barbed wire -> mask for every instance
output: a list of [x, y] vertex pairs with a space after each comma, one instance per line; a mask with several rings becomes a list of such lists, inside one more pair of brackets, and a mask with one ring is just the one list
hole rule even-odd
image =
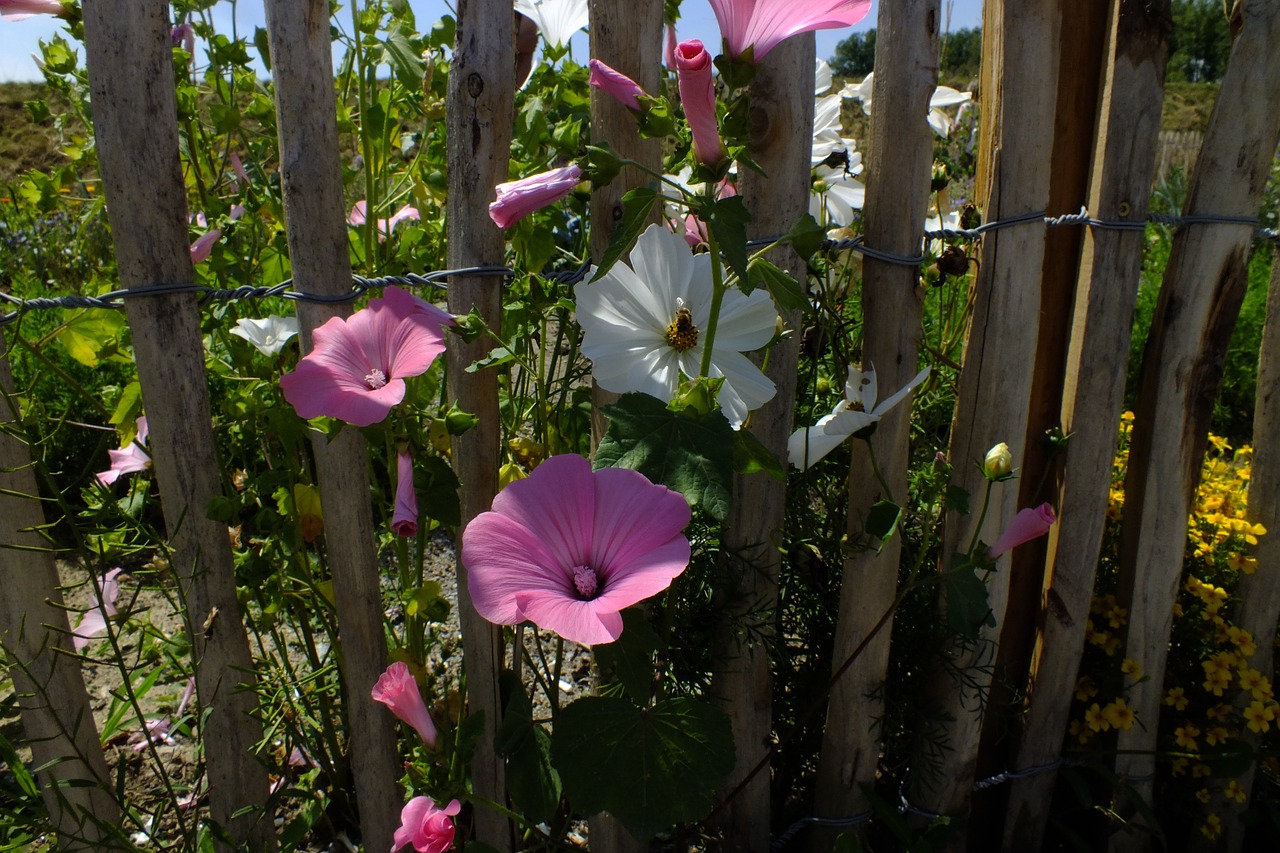
[[[122, 309], [129, 298], [190, 293], [197, 295], [199, 303], [254, 300], [274, 297], [292, 301], [319, 304], [337, 304], [354, 301], [368, 291], [398, 285], [419, 288], [444, 288], [447, 280], [453, 277], [496, 277], [511, 279], [518, 273], [503, 265], [481, 265], [426, 273], [368, 278], [353, 274], [351, 289], [341, 294], [324, 295], [291, 289], [294, 280], [289, 279], [272, 286], [242, 286], [234, 288], [217, 288], [191, 283], [171, 283], [117, 290], [99, 296], [69, 295], [23, 299], [0, 291], [0, 302], [14, 307], [0, 316], [0, 328], [15, 322], [23, 315], [35, 311], [59, 309]], [[1153, 213], [1137, 220], [1105, 220], [1093, 218], [1083, 206], [1078, 213], [1049, 216], [1042, 211], [992, 221], [970, 229], [943, 228], [923, 231], [925, 241], [978, 240], [992, 231], [1040, 222], [1047, 228], [1081, 225], [1099, 229], [1136, 231], [1145, 229], [1148, 223], [1176, 226], [1218, 224], [1255, 227], [1254, 237], [1280, 246], [1280, 230], [1260, 227], [1257, 217], [1225, 215], [1189, 215]], [[908, 266], [920, 266], [928, 260], [926, 255], [909, 256], [869, 247], [862, 236], [850, 238], [823, 240], [822, 249], [829, 251], [853, 251], [882, 262]], [[588, 259], [575, 268], [539, 275], [543, 280], [564, 285], [578, 284], [591, 272], [592, 261]], [[748, 241], [749, 249], [772, 245], [783, 237]]]
[[[771, 853], [780, 853], [800, 831], [811, 826], [834, 828], [849, 828], [873, 820], [876, 812], [869, 810], [848, 817], [826, 818], [811, 816], [798, 819], [772, 841], [770, 847]], [[1065, 756], [1054, 761], [1030, 766], [1020, 770], [1007, 770], [986, 777], [974, 783], [973, 790], [980, 791], [1013, 781], [1032, 777], [1067, 767], [1087, 766], [1090, 762], [1083, 758]], [[911, 803], [906, 796], [906, 777], [898, 785], [898, 801], [897, 810], [899, 814], [911, 814], [937, 821], [948, 816], [944, 814], [922, 808]], [[1139, 777], [1126, 777], [1129, 782], [1154, 780], [1154, 773]]]

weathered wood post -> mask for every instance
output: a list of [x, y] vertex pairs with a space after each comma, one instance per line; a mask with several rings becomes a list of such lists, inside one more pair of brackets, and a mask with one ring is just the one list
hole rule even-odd
[[[1138, 407], [1131, 439], [1122, 540], [1121, 604], [1129, 609], [1125, 654], [1153, 677], [1165, 670], [1172, 616], [1183, 565], [1187, 519], [1207, 443], [1209, 417], [1221, 377], [1222, 362], [1247, 285], [1247, 261], [1256, 215], [1280, 132], [1280, 0], [1252, 0], [1243, 8], [1243, 27], [1236, 40], [1192, 180], [1184, 215], [1239, 216], [1242, 223], [1184, 224], [1176, 234], [1145, 352]], [[1156, 677], [1132, 686], [1129, 699], [1140, 725], [1119, 734], [1116, 773], [1128, 783], [1127, 794], [1151, 801], [1162, 682]], [[1136, 850], [1150, 841], [1137, 815], [1129, 825], [1139, 829], [1114, 836], [1112, 850]]]
[[[724, 547], [740, 587], [729, 596], [731, 611], [722, 615], [723, 623], [742, 626], [742, 634], [718, 637], [712, 691], [731, 720], [737, 760], [725, 786], [732, 792], [771, 750], [772, 705], [767, 644], [749, 638], [772, 635], [785, 511], [785, 483], [762, 474], [735, 475], [730, 513], [724, 528]], [[750, 216], [749, 237], [770, 238], [785, 234], [808, 209], [814, 97], [815, 40], [811, 32], [783, 41], [760, 61], [751, 87], [749, 152], [768, 177], [742, 169], [739, 188]], [[765, 373], [776, 385], [775, 397], [751, 415], [749, 430], [785, 465], [796, 389], [799, 335], [794, 334], [773, 349]], [[761, 771], [722, 808], [718, 821], [725, 834], [726, 849], [752, 851], [768, 850], [770, 829], [770, 773]], [[773, 251], [770, 260], [803, 283], [808, 273], [804, 262], [790, 246]], [[799, 312], [786, 312], [783, 319], [792, 330], [799, 324]]]
[[[984, 29], [982, 138], [988, 155], [976, 189], [986, 221], [1028, 216], [1028, 222], [988, 234], [984, 239], [952, 431], [950, 452], [954, 484], [969, 492], [974, 514], [947, 513], [943, 543], [945, 555], [966, 549], [974, 536], [991, 544], [1017, 511], [1017, 484], [995, 484], [985, 519], [978, 517], [988, 485], [979, 467], [986, 453], [995, 443], [1008, 442], [1016, 467], [1022, 457], [1039, 321], [1040, 274], [1045, 246], [1044, 226], [1038, 216], [1047, 204], [1057, 74], [1061, 4], [1056, 0], [1022, 2], [988, 1], [984, 8]], [[947, 748], [933, 784], [916, 779], [911, 800], [933, 812], [956, 812], [966, 807], [974, 780], [984, 695], [988, 689], [997, 628], [979, 627], [976, 640], [948, 649], [951, 666], [967, 674], [963, 685], [939, 665], [930, 685]], [[987, 581], [990, 607], [997, 623], [1003, 622], [1009, 579], [1007, 554]], [[949, 556], [943, 556], [943, 570], [949, 567]]]
[[[403, 799], [395, 784], [401, 772], [392, 714], [372, 699], [371, 689], [386, 666], [387, 651], [383, 624], [384, 614], [369, 493], [370, 477], [367, 443], [357, 429], [347, 427], [332, 440], [316, 433], [312, 442], [324, 516], [326, 554], [333, 579], [338, 622], [351, 769], [363, 840], [368, 850], [390, 849]], [[267, 0], [266, 11], [278, 121], [280, 165], [292, 275], [297, 290], [323, 296], [340, 296], [351, 292], [351, 273], [338, 140], [329, 7], [327, 0]], [[311, 331], [332, 317], [351, 313], [351, 304], [297, 303], [304, 350], [312, 349]]]
[[[864, 217], [866, 242], [870, 247], [904, 256], [918, 256], [922, 251], [921, 229], [927, 214], [933, 157], [933, 133], [927, 122], [929, 100], [937, 84], [940, 0], [906, 0], [880, 4], [877, 21], [876, 62]], [[832, 686], [818, 774], [817, 815], [827, 817], [849, 817], [870, 807], [863, 789], [873, 784], [881, 750], [881, 731], [867, 722], [883, 717], [883, 701], [878, 689], [885, 679], [890, 659], [891, 618]], [[887, 263], [868, 256], [863, 261], [863, 370], [874, 365], [882, 398], [910, 382], [918, 369], [922, 303], [918, 267]], [[848, 553], [844, 565], [839, 615], [832, 657], [835, 675], [893, 605], [896, 593], [902, 540], [894, 535], [878, 552], [870, 547]], [[906, 504], [911, 404], [910, 396], [883, 417], [871, 439], [877, 461], [896, 502]], [[867, 514], [874, 503], [884, 498], [865, 442], [853, 440], [847, 534], [851, 543], [863, 540]]]
[[261, 851], [276, 849], [272, 816], [265, 812], [268, 784], [266, 770], [253, 753], [262, 736], [261, 724], [252, 714], [257, 705], [253, 665], [237, 599], [230, 541], [226, 526], [207, 517], [206, 507], [223, 493], [215, 449], [198, 308], [193, 294], [146, 295], [147, 287], [188, 283], [194, 279], [189, 247], [185, 188], [181, 168], [167, 3], [97, 0], [84, 6], [85, 43], [94, 111], [95, 137], [122, 285], [139, 292], [126, 300], [143, 397], [147, 407], [151, 448], [174, 563], [192, 637], [198, 697], [203, 710], [201, 738], [213, 747], [205, 751], [212, 816], [237, 842]]
[[[1108, 68], [1087, 208], [1097, 220], [1134, 223], [1132, 230], [1091, 229], [1086, 232], [1077, 287], [1061, 407], [1061, 429], [1071, 436], [1056, 500], [1060, 520], [1050, 531], [1038, 630], [1033, 648], [1024, 721], [1012, 768], [1021, 769], [1054, 762], [1060, 755], [1081, 653], [1106, 515], [1116, 437], [1123, 395], [1132, 320], [1145, 238], [1144, 223], [1158, 140], [1169, 18], [1168, 3], [1122, 0], [1111, 5], [1107, 55]], [[1048, 772], [1012, 782], [1003, 848], [1011, 852], [1039, 848], [1043, 839], [1056, 772]]]
[[[631, 78], [647, 92], [657, 95], [661, 82], [661, 64], [663, 5], [658, 3], [636, 4], [630, 0], [590, 0], [590, 55]], [[661, 168], [661, 140], [640, 138], [634, 115], [614, 98], [594, 87], [591, 91], [591, 140], [610, 144], [621, 156], [643, 164], [656, 172]], [[651, 177], [638, 169], [627, 167], [608, 185], [594, 189], [591, 196], [591, 253], [596, 260], [603, 256], [622, 218], [622, 196], [629, 190], [650, 183]], [[647, 841], [637, 840], [611, 815], [601, 814], [589, 819], [589, 836], [592, 849], [601, 853], [619, 853], [648, 850]], [[616, 400], [617, 395], [595, 386], [593, 396], [593, 437], [597, 443], [607, 426], [600, 407]]]
[[[502, 263], [505, 252], [504, 234], [490, 219], [486, 209], [495, 196], [494, 186], [507, 180], [514, 102], [513, 14], [511, 0], [459, 0], [457, 37], [449, 79], [447, 110], [448, 212], [448, 264], [454, 268]], [[467, 366], [488, 354], [490, 344], [481, 338], [469, 344], [451, 339], [447, 364], [449, 395], [461, 408], [479, 417], [478, 425], [452, 441], [452, 460], [461, 484], [461, 531], [477, 514], [488, 510], [497, 491], [501, 427], [495, 370], [464, 371]], [[497, 678], [504, 659], [501, 629], [481, 618], [471, 602], [465, 569], [458, 563], [458, 591], [470, 712], [484, 714], [484, 730], [473, 761], [473, 783], [478, 794], [505, 806], [505, 770], [493, 747], [502, 709]], [[492, 328], [500, 328], [503, 279], [491, 276], [454, 276], [449, 283], [449, 311], [462, 316], [475, 309]], [[510, 830], [505, 816], [480, 807], [475, 812], [477, 838], [504, 851], [511, 847]]]
[[21, 710], [24, 734], [31, 749], [46, 808], [58, 836], [59, 851], [118, 849], [104, 828], [118, 825], [120, 808], [111, 794], [111, 782], [78, 659], [73, 655], [68, 615], [63, 606], [57, 569], [51, 548], [37, 531], [45, 522], [29, 448], [24, 441], [4, 335], [0, 333], [0, 514], [0, 583], [5, 591], [0, 597], [0, 642], [11, 662], [8, 669]]

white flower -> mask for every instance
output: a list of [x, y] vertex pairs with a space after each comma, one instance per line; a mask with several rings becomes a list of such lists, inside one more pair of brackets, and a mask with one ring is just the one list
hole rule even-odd
[[562, 46], [567, 44], [572, 36], [588, 25], [588, 0], [515, 0], [515, 10], [534, 21], [549, 46]]
[[240, 318], [230, 333], [248, 341], [267, 357], [278, 354], [290, 338], [298, 334], [298, 319], [294, 317], [282, 317], [275, 314], [264, 319]]
[[812, 171], [816, 181], [810, 200], [810, 213], [816, 221], [827, 228], [849, 225], [853, 220], [854, 211], [862, 208], [865, 198], [865, 186], [853, 177], [862, 171], [861, 152], [849, 151], [847, 166], [818, 166]]
[[[698, 376], [713, 293], [710, 255], [692, 253], [682, 237], [652, 224], [639, 238], [630, 255], [631, 267], [618, 262], [598, 281], [589, 284], [590, 278], [575, 287], [579, 321], [584, 331], [582, 351], [592, 361], [594, 378], [602, 388], [619, 393], [639, 391], [669, 403], [683, 377]], [[726, 378], [719, 395], [720, 406], [733, 427], [740, 427], [749, 413], [775, 396], [775, 386], [743, 353], [761, 348], [774, 337], [778, 315], [768, 294], [760, 289], [747, 296], [732, 287], [724, 294], [711, 357], [709, 375]]]
[[823, 417], [813, 427], [797, 430], [788, 440], [788, 456], [791, 465], [804, 471], [836, 448], [849, 437], [878, 422], [885, 414], [928, 376], [929, 368], [924, 368], [916, 376], [889, 398], [877, 404], [877, 385], [874, 367], [865, 372], [850, 365], [845, 399], [838, 403], [829, 415]]
[[[947, 137], [953, 124], [951, 117], [942, 109], [969, 102], [972, 96], [972, 92], [961, 92], [950, 87], [939, 86], [930, 97], [928, 122], [938, 136]], [[872, 103], [873, 73], [869, 74], [858, 84], [847, 84], [840, 93], [842, 97], [860, 100], [865, 114], [871, 115]]]

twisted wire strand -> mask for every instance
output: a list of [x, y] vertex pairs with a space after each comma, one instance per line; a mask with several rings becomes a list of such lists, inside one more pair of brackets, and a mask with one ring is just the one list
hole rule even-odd
[[[279, 297], [290, 301], [320, 304], [337, 304], [354, 301], [368, 291], [398, 285], [414, 288], [444, 288], [448, 279], [455, 277], [495, 277], [510, 282], [516, 275], [515, 271], [503, 265], [482, 265], [399, 276], [365, 277], [353, 274], [351, 290], [341, 294], [322, 295], [292, 289], [292, 278], [271, 286], [241, 286], [233, 288], [216, 288], [190, 283], [167, 283], [138, 288], [116, 290], [100, 296], [70, 295], [24, 299], [0, 291], [0, 304], [12, 306], [11, 310], [0, 315], [0, 328], [17, 321], [24, 314], [36, 311], [59, 309], [122, 309], [128, 298], [193, 293], [200, 304]], [[1221, 224], [1253, 227], [1255, 238], [1280, 245], [1280, 230], [1260, 227], [1258, 217], [1227, 215], [1185, 215], [1152, 213], [1136, 220], [1106, 220], [1093, 218], [1083, 206], [1079, 212], [1054, 216], [1038, 211], [989, 222], [972, 229], [941, 228], [923, 232], [923, 240], [974, 241], [993, 231], [1027, 224], [1040, 223], [1049, 228], [1077, 225], [1109, 230], [1140, 231], [1149, 223], [1176, 226]], [[867, 245], [863, 236], [841, 239], [824, 239], [822, 249], [829, 251], [853, 251], [882, 262], [908, 266], [920, 266], [928, 260], [926, 255], [900, 255]], [[577, 267], [539, 275], [547, 282], [568, 286], [584, 281], [592, 268], [592, 261], [588, 258]], [[762, 248], [783, 238], [750, 240], [748, 248]]]

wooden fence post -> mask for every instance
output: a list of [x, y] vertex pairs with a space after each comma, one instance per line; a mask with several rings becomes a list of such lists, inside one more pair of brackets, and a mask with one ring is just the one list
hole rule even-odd
[[22, 726], [38, 772], [43, 799], [58, 837], [59, 851], [90, 851], [121, 848], [105, 829], [119, 824], [119, 805], [111, 794], [111, 780], [103, 753], [78, 658], [72, 653], [68, 613], [63, 609], [56, 564], [48, 543], [36, 532], [45, 522], [29, 449], [23, 437], [4, 336], [0, 331], [0, 518], [5, 520], [0, 533], [0, 584], [6, 592], [0, 596], [0, 640], [10, 661], [8, 669], [22, 713]]
[[[658, 95], [661, 85], [661, 65], [663, 6], [658, 3], [637, 4], [629, 0], [590, 0], [590, 56], [629, 76], [648, 93]], [[661, 170], [661, 140], [640, 138], [634, 115], [611, 96], [597, 88], [591, 88], [591, 141], [608, 143], [623, 157], [643, 164], [654, 171]], [[608, 185], [592, 190], [590, 206], [591, 219], [590, 250], [596, 260], [604, 255], [622, 218], [621, 198], [629, 190], [650, 183], [650, 175], [628, 166]], [[589, 819], [589, 836], [591, 848], [598, 853], [622, 853], [648, 850], [647, 840], [638, 840], [608, 813], [602, 813]], [[595, 386], [593, 390], [593, 448], [608, 427], [600, 409], [620, 396]]]
[[[1020, 461], [1026, 428], [1039, 318], [1040, 276], [1044, 251], [1044, 226], [1036, 215], [1044, 211], [1048, 196], [1061, 10], [1060, 0], [988, 1], [984, 9], [984, 44], [995, 48], [984, 53], [982, 139], [990, 155], [977, 188], [986, 221], [1031, 216], [1027, 223], [990, 233], [984, 238], [951, 438], [952, 482], [969, 493], [974, 512], [969, 515], [949, 511], [945, 520], [943, 570], [949, 568], [949, 553], [967, 548], [974, 536], [991, 544], [1017, 511], [1017, 484], [995, 484], [984, 520], [978, 515], [988, 486], [979, 466], [990, 447], [1002, 441], [1012, 446], [1015, 465]], [[966, 674], [961, 684], [941, 665], [932, 673], [930, 686], [947, 750], [942, 754], [934, 781], [918, 773], [912, 786], [913, 803], [935, 812], [957, 812], [967, 805], [974, 779], [984, 699], [990, 684], [990, 665], [999, 628], [980, 627], [976, 640], [947, 650], [951, 666]], [[1006, 554], [987, 581], [990, 607], [997, 623], [1003, 621], [1011, 563]]]
[[[1257, 404], [1253, 425], [1253, 463], [1248, 495], [1248, 517], [1251, 522], [1267, 525], [1268, 533], [1260, 538], [1253, 555], [1262, 569], [1241, 579], [1237, 592], [1239, 600], [1233, 623], [1252, 634], [1258, 650], [1249, 663], [1274, 682], [1274, 646], [1280, 607], [1280, 533], [1280, 422], [1280, 243], [1274, 247], [1273, 263], [1267, 298], [1267, 312], [1260, 352], [1257, 385]], [[1239, 817], [1245, 806], [1234, 803], [1222, 803], [1226, 809], [1224, 828], [1227, 851], [1242, 850], [1245, 832]], [[1239, 780], [1246, 792], [1251, 792], [1256, 771], [1256, 762]], [[1245, 729], [1241, 736], [1255, 750], [1262, 740], [1262, 735]], [[1252, 697], [1242, 690], [1240, 699], [1246, 705]]]
[[[750, 638], [773, 635], [786, 497], [785, 483], [762, 474], [735, 475], [731, 507], [722, 536], [731, 571], [739, 580], [739, 588], [731, 593], [714, 654], [717, 664], [710, 687], [731, 720], [737, 760], [724, 789], [732, 792], [771, 750], [772, 709], [768, 642]], [[751, 87], [749, 152], [768, 177], [743, 169], [738, 185], [751, 218], [749, 236], [769, 239], [786, 233], [808, 209], [814, 97], [815, 39], [810, 32], [779, 43], [759, 64]], [[752, 414], [749, 429], [785, 466], [796, 390], [799, 337], [796, 333], [773, 348], [766, 372], [777, 388], [774, 398]], [[768, 849], [770, 834], [770, 773], [760, 771], [720, 812], [717, 824], [724, 829], [726, 850], [760, 851]], [[808, 274], [805, 262], [788, 245], [771, 253], [771, 261], [803, 282]], [[800, 314], [794, 311], [783, 314], [788, 327], [797, 329]], [[737, 625], [740, 631], [729, 635], [724, 625]]]
[[[198, 307], [193, 294], [147, 295], [143, 293], [126, 299], [139, 378], [148, 415], [151, 449], [176, 571], [192, 637], [199, 702], [206, 713], [201, 722], [212, 815], [237, 842], [261, 851], [276, 849], [273, 817], [264, 810], [269, 791], [266, 769], [253, 752], [262, 735], [261, 723], [252, 715], [257, 705], [254, 670], [236, 592], [231, 546], [226, 526], [206, 516], [206, 507], [223, 493], [213, 434]], [[96, 0], [83, 6], [85, 42], [94, 112], [94, 129], [121, 283], [134, 291], [192, 281], [185, 189], [181, 169], [167, 2], [127, 0]]]
[[[505, 255], [504, 234], [488, 217], [487, 206], [494, 199], [496, 185], [507, 180], [514, 105], [513, 9], [510, 0], [462, 0], [458, 6], [457, 38], [450, 72], [447, 104], [448, 262], [452, 269], [501, 263]], [[497, 491], [501, 429], [496, 372], [492, 368], [466, 373], [466, 367], [488, 354], [491, 344], [482, 338], [469, 343], [451, 339], [447, 365], [449, 396], [463, 409], [479, 417], [478, 425], [452, 441], [453, 466], [461, 482], [461, 532], [476, 515], [488, 510]], [[478, 794], [505, 806], [505, 770], [493, 749], [502, 708], [497, 678], [505, 657], [501, 628], [482, 619], [471, 602], [465, 568], [459, 562], [457, 582], [470, 712], [484, 714], [484, 728], [473, 762], [473, 783]], [[449, 311], [462, 316], [475, 309], [493, 329], [500, 328], [503, 280], [490, 276], [454, 276], [449, 282]], [[510, 827], [504, 815], [481, 807], [475, 813], [477, 839], [503, 850], [511, 848]]]
[[[1152, 678], [1132, 686], [1129, 699], [1140, 724], [1118, 737], [1117, 774], [1130, 785], [1129, 795], [1151, 802], [1158, 720], [1171, 623], [1185, 552], [1187, 519], [1207, 443], [1209, 417], [1221, 377], [1222, 361], [1247, 286], [1247, 263], [1253, 228], [1247, 221], [1256, 215], [1280, 131], [1280, 0], [1251, 0], [1243, 9], [1243, 29], [1237, 37], [1192, 180], [1184, 215], [1240, 216], [1247, 222], [1183, 225], [1176, 234], [1145, 352], [1140, 395], [1131, 440], [1122, 537], [1121, 604], [1130, 610], [1125, 651]], [[1150, 842], [1137, 815], [1128, 825], [1137, 829], [1113, 837], [1113, 849], [1135, 850]]]
[[[333, 578], [341, 648], [341, 670], [348, 727], [349, 761], [364, 844], [372, 851], [391, 847], [403, 799], [396, 781], [402, 773], [392, 715], [372, 699], [371, 689], [385, 668], [387, 658], [384, 613], [369, 492], [370, 480], [367, 442], [357, 429], [345, 428], [332, 440], [316, 434], [312, 442], [324, 516], [327, 563]], [[330, 7], [327, 0], [267, 0], [266, 15], [278, 120], [280, 168], [292, 276], [300, 291], [325, 296], [350, 294], [352, 285], [337, 128], [337, 112], [330, 32]], [[304, 349], [311, 350], [311, 331], [332, 317], [350, 314], [350, 302], [333, 305], [299, 302], [297, 308]]]
[[[866, 242], [872, 248], [911, 257], [921, 253], [921, 229], [927, 214], [933, 158], [933, 132], [927, 123], [928, 103], [937, 84], [940, 0], [907, 0], [880, 4], [877, 22], [878, 35], [864, 217]], [[881, 731], [870, 722], [882, 718], [884, 702], [878, 689], [886, 678], [890, 655], [891, 617], [843, 675], [840, 668], [891, 607], [896, 596], [902, 537], [893, 535], [878, 552], [870, 548], [850, 552], [845, 560], [832, 664], [837, 679], [831, 689], [817, 782], [817, 815], [845, 818], [870, 808], [863, 788], [873, 785], [881, 751]], [[922, 303], [919, 268], [882, 262], [868, 256], [863, 259], [863, 370], [874, 365], [882, 398], [909, 383], [918, 369]], [[872, 438], [877, 461], [896, 502], [906, 503], [911, 405], [910, 396], [882, 418]], [[852, 441], [847, 530], [850, 543], [862, 539], [867, 513], [876, 501], [888, 498], [879, 487], [871, 457], [863, 441]], [[831, 834], [821, 833], [824, 849], [830, 849]]]
[[[1081, 653], [1106, 514], [1132, 322], [1145, 237], [1142, 226], [1132, 230], [1092, 229], [1086, 231], [1067, 356], [1060, 421], [1063, 432], [1071, 436], [1057, 497], [1059, 522], [1050, 530], [1042, 598], [1037, 604], [1041, 619], [1033, 647], [1025, 716], [1012, 768], [1021, 769], [1054, 762], [1061, 753]], [[1169, 6], [1138, 0], [1120, 0], [1111, 4], [1107, 76], [1087, 208], [1096, 219], [1144, 223], [1154, 166], [1162, 103]], [[1012, 782], [1003, 848], [1009, 851], [1040, 849], [1057, 772], [1047, 772]]]

